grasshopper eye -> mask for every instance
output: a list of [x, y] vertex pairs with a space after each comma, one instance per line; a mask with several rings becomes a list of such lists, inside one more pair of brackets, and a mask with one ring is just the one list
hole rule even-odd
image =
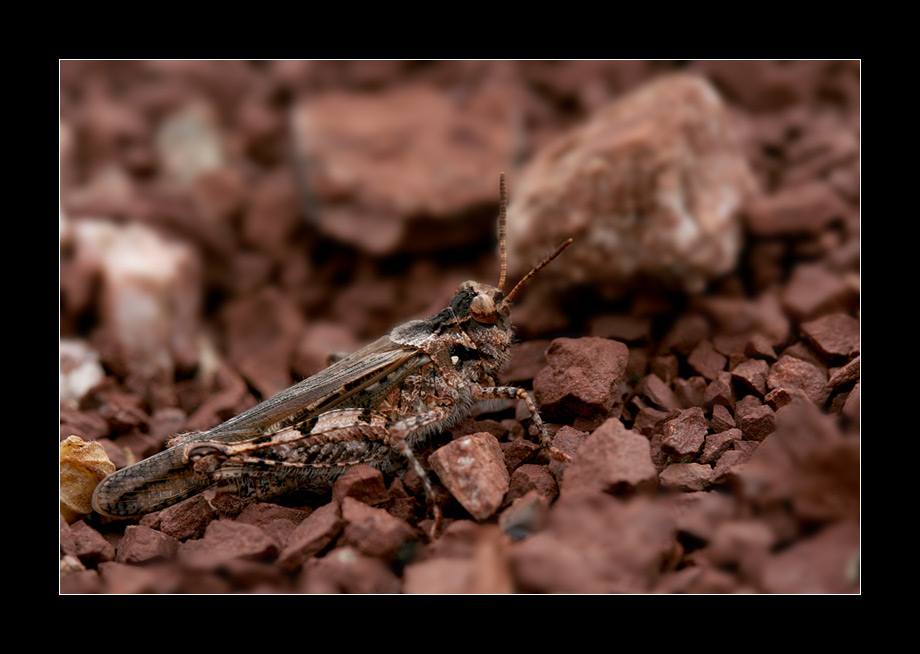
[[484, 294], [478, 294], [472, 301], [470, 305], [470, 312], [473, 318], [478, 322], [484, 324], [494, 324], [497, 320], [498, 316], [495, 305], [491, 297]]

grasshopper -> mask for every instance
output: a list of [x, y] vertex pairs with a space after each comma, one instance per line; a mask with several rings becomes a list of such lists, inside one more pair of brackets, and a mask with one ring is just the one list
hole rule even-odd
[[413, 452], [413, 446], [430, 433], [450, 427], [467, 416], [476, 402], [491, 399], [515, 399], [525, 403], [532, 418], [530, 431], [555, 458], [569, 458], [554, 448], [532, 398], [521, 388], [498, 385], [497, 376], [506, 363], [512, 341], [511, 304], [525, 283], [573, 242], [570, 238], [520, 280], [506, 297], [503, 293], [507, 270], [505, 232], [507, 201], [504, 173], [500, 178], [499, 238], [501, 265], [498, 287], [471, 281], [462, 283], [447, 307], [429, 319], [408, 321], [377, 340], [310, 377], [211, 429], [181, 434], [169, 442], [167, 450], [108, 475], [95, 489], [92, 507], [101, 514], [118, 517], [131, 517], [159, 510], [208, 489], [230, 494], [245, 503], [272, 498], [300, 489], [322, 492], [349, 467], [365, 463], [390, 475], [408, 462], [420, 479], [438, 525], [442, 519], [429, 478]]

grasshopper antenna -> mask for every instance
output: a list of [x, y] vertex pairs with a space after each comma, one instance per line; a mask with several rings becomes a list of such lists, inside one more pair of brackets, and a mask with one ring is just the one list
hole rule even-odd
[[568, 247], [573, 241], [572, 237], [565, 241], [550, 255], [523, 277], [506, 297], [504, 303], [510, 304], [515, 296], [528, 280], [562, 253], [564, 249]]
[[505, 172], [500, 173], [500, 198], [499, 221], [498, 225], [499, 229], [499, 237], [501, 268], [498, 289], [502, 290], [506, 281], [507, 269], [506, 246], [506, 225], [507, 203], [507, 195], [505, 181]]

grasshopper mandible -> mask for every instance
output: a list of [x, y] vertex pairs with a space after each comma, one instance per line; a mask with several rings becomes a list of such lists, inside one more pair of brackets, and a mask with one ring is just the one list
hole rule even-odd
[[169, 449], [111, 474], [98, 485], [93, 496], [94, 510], [107, 516], [129, 517], [157, 511], [210, 488], [234, 495], [244, 503], [273, 498], [298, 489], [323, 490], [349, 467], [365, 463], [390, 474], [400, 468], [400, 456], [412, 466], [422, 483], [438, 525], [441, 518], [427, 474], [413, 453], [413, 446], [428, 433], [450, 427], [467, 416], [476, 401], [500, 398], [524, 401], [532, 417], [531, 432], [555, 458], [568, 458], [554, 447], [531, 397], [521, 388], [498, 385], [497, 376], [506, 363], [512, 341], [511, 303], [525, 283], [573, 242], [569, 238], [504, 296], [507, 267], [505, 241], [507, 200], [504, 173], [500, 178], [499, 236], [501, 267], [498, 287], [470, 281], [462, 284], [447, 307], [429, 319], [408, 321], [377, 340], [310, 377], [217, 426], [204, 431], [181, 434], [169, 442]]

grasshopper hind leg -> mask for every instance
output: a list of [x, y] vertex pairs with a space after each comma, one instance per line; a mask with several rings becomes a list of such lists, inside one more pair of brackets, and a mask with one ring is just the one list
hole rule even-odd
[[233, 495], [243, 504], [272, 499], [298, 490], [311, 494], [327, 492], [334, 481], [350, 467], [364, 463], [388, 473], [393, 467], [391, 448], [386, 444], [382, 417], [373, 416], [372, 424], [347, 422], [358, 414], [367, 417], [365, 410], [348, 410], [331, 411], [309, 430], [302, 432], [295, 426], [278, 431], [270, 436], [232, 444], [210, 441], [195, 443], [186, 454], [199, 472], [206, 475], [216, 483], [218, 493]]
[[313, 462], [309, 464], [248, 456], [226, 459], [211, 476], [215, 479], [217, 492], [234, 495], [243, 505], [259, 501], [266, 501], [293, 493], [322, 494], [328, 492], [335, 480], [351, 467], [363, 464], [377, 468], [386, 473], [393, 469], [391, 451], [381, 443], [380, 447], [360, 458], [328, 463]]
[[172, 448], [149, 458], [117, 471], [103, 479], [95, 489], [92, 500], [93, 508], [100, 514], [112, 517], [132, 517], [163, 509], [210, 488], [214, 483], [190, 469], [183, 457], [181, 448]]

